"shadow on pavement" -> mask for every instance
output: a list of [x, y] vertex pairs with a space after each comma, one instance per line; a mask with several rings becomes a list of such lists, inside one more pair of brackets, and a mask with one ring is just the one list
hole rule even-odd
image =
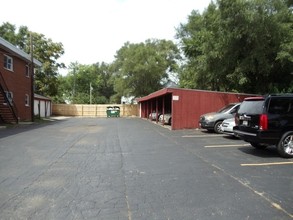
[[280, 156], [277, 151], [276, 147], [272, 146], [270, 146], [265, 149], [257, 149], [251, 146], [247, 146], [249, 147], [243, 147], [239, 148], [239, 150], [246, 154], [251, 155], [258, 157], [267, 158], [280, 158]]
[[39, 120], [35, 120], [35, 122], [20, 122], [19, 124], [13, 125], [6, 125], [2, 127], [4, 128], [0, 128], [0, 139], [3, 138], [13, 135], [17, 134], [31, 130], [40, 128], [46, 126], [50, 125], [53, 123], [58, 123], [67, 120], [68, 117], [49, 117], [51, 118], [46, 118]]

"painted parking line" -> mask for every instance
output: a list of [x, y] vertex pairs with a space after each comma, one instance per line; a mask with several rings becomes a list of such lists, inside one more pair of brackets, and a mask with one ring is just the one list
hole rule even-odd
[[252, 146], [249, 144], [233, 144], [235, 145], [228, 144], [230, 145], [226, 144], [224, 145], [208, 145], [203, 147], [208, 148], [222, 148], [235, 147], [239, 147]]
[[186, 138], [191, 138], [206, 137], [220, 137], [224, 135], [214, 134], [210, 134], [212, 135], [184, 135], [181, 137]]
[[289, 161], [287, 162], [279, 162], [263, 163], [247, 164], [239, 164], [242, 166], [264, 166], [279, 165], [289, 165], [293, 164], [293, 161]]

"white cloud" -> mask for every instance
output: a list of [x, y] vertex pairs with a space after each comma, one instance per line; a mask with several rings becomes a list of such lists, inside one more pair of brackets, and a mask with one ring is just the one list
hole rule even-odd
[[82, 64], [90, 64], [103, 61], [108, 63], [112, 62], [116, 53], [123, 45], [127, 41], [134, 43], [143, 42], [147, 39], [152, 38], [174, 40], [175, 29], [181, 23], [185, 23], [187, 17], [193, 9], [201, 11], [208, 6], [210, 0], [82, 0], [61, 1], [59, 0], [45, 0], [41, 1], [37, 0], [11, 0], [2, 3], [1, 8], [13, 8], [13, 10], [3, 10], [0, 14], [0, 22], [8, 22], [17, 26], [23, 25], [36, 32], [44, 34], [46, 38], [50, 38], [55, 42], [60, 42], [64, 44], [65, 53], [60, 60], [67, 65], [76, 61]]

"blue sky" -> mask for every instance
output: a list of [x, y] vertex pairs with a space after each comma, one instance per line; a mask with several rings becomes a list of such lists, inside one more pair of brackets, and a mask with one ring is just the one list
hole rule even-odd
[[0, 16], [0, 23], [8, 22], [17, 26], [23, 25], [28, 27], [32, 31], [44, 34], [46, 38], [50, 38], [55, 42], [61, 42], [65, 48], [65, 53], [59, 61], [68, 65], [72, 62], [77, 62], [81, 64], [91, 64], [103, 61], [107, 63], [112, 62], [117, 51], [128, 41], [131, 43], [139, 43], [151, 38], [174, 40], [175, 29], [181, 23], [185, 23], [192, 10], [197, 10], [201, 12], [208, 6], [211, 0], [82, 0], [73, 0], [69, 1], [61, 0], [9, 0], [1, 3], [1, 8], [6, 9], [1, 11]]

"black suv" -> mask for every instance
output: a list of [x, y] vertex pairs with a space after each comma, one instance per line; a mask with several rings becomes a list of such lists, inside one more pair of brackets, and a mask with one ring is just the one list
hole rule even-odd
[[271, 95], [263, 97], [253, 97], [244, 99], [235, 117], [236, 126], [233, 129], [235, 135], [244, 140], [250, 143], [253, 147], [263, 149], [270, 145], [276, 145], [278, 152], [282, 157], [291, 158], [293, 157], [293, 94], [285, 94], [281, 95]]

